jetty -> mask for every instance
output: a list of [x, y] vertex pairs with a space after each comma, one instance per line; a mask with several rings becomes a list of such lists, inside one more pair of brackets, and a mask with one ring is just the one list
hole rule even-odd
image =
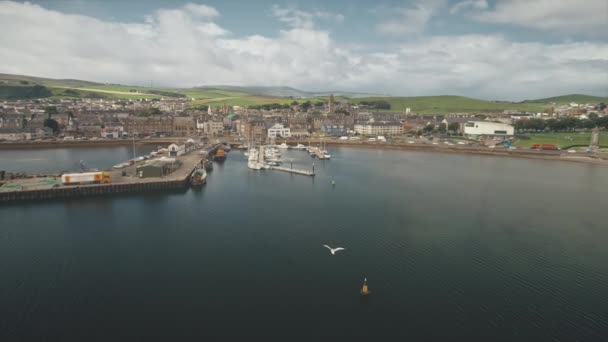
[[273, 170], [283, 171], [286, 172], [308, 176], [313, 176], [314, 178], [315, 174], [314, 171], [303, 170], [290, 168], [278, 166], [269, 166], [268, 169]]
[[0, 203], [7, 202], [64, 199], [126, 193], [133, 193], [164, 190], [186, 190], [190, 185], [190, 177], [196, 166], [200, 165], [203, 156], [214, 153], [222, 145], [218, 143], [204, 147], [176, 157], [169, 157], [178, 161], [180, 166], [171, 172], [159, 177], [140, 177], [137, 171], [138, 167], [146, 165], [145, 161], [135, 162], [126, 168], [108, 171], [111, 181], [110, 183], [79, 184], [71, 185], [62, 184], [61, 179], [58, 175], [47, 177], [37, 177], [5, 180], [5, 184], [0, 189]]

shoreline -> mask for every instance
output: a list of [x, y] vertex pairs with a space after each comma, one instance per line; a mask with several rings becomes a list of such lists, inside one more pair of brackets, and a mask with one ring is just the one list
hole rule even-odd
[[[107, 140], [85, 141], [68, 141], [46, 142], [29, 142], [7, 143], [0, 143], [0, 151], [4, 150], [23, 149], [45, 149], [68, 148], [104, 147], [127, 146], [132, 146], [134, 140], [128, 139]], [[162, 139], [139, 139], [135, 140], [135, 145], [167, 145], [184, 140], [186, 138], [180, 138], [170, 139], [164, 138]]]
[[[450, 146], [446, 147], [434, 145], [408, 144], [378, 143], [354, 142], [324, 141], [325, 145], [352, 148], [363, 148], [427, 152], [468, 154], [499, 157], [508, 157], [572, 162], [608, 166], [608, 153], [604, 156], [591, 156], [579, 154], [578, 156], [574, 155], [570, 155], [561, 151], [540, 151], [524, 149], [514, 150], [510, 150], [499, 148], [494, 149]], [[312, 143], [320, 143], [313, 140]]]
[[[348, 141], [324, 140], [323, 143], [330, 146], [353, 148], [384, 149], [389, 150], [419, 151], [426, 152], [472, 154], [499, 157], [509, 157], [573, 162], [608, 166], [608, 155], [588, 155], [581, 153], [571, 155], [562, 151], [541, 151], [526, 149], [509, 150], [501, 148], [494, 149], [473, 147], [396, 143], [372, 143], [360, 141], [356, 142]], [[132, 146], [133, 140], [127, 139], [114, 140], [78, 141], [38, 142], [0, 143], [0, 150], [14, 150], [72, 148]], [[175, 137], [177, 138], [143, 139], [135, 140], [136, 145], [168, 145], [175, 142], [179, 142], [188, 139], [184, 137]], [[290, 145], [296, 145], [294, 141], [279, 140], [277, 144], [284, 142]], [[310, 144], [320, 144], [320, 139], [310, 140]]]

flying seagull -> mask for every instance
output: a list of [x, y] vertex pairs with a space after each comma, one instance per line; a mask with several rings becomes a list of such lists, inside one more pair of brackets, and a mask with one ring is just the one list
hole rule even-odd
[[335, 248], [331, 248], [331, 247], [327, 245], [322, 245], [325, 247], [329, 249], [332, 255], [336, 255], [334, 254], [339, 251], [346, 249], [345, 248], [339, 247]]

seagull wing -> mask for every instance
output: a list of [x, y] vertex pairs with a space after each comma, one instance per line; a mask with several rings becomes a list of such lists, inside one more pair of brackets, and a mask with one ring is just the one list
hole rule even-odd
[[331, 251], [333, 249], [331, 247], [327, 245], [322, 245], [327, 248]]
[[334, 249], [333, 248], [332, 252], [337, 252], [338, 251], [345, 250], [345, 248], [339, 247]]

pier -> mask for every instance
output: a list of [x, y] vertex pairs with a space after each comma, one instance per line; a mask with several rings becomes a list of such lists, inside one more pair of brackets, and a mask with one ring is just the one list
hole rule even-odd
[[[197, 150], [175, 158], [180, 161], [182, 165], [170, 174], [160, 177], [139, 178], [136, 174], [136, 168], [145, 162], [137, 162], [123, 169], [109, 171], [112, 183], [102, 184], [91, 184], [65, 185], [61, 184], [61, 180], [56, 177], [34, 178], [7, 180], [6, 185], [15, 184], [15, 186], [5, 188], [0, 191], [0, 203], [5, 202], [40, 200], [65, 199], [127, 193], [135, 193], [165, 190], [186, 190], [190, 185], [190, 177], [195, 167], [200, 164], [203, 157], [212, 153], [219, 148], [221, 144], [216, 144]], [[204, 151], [203, 155], [198, 153]]]
[[314, 171], [301, 170], [297, 169], [290, 168], [278, 166], [270, 166], [269, 169], [271, 170], [275, 170], [287, 172], [295, 174], [305, 175], [308, 176], [313, 176], [314, 178], [315, 174]]

